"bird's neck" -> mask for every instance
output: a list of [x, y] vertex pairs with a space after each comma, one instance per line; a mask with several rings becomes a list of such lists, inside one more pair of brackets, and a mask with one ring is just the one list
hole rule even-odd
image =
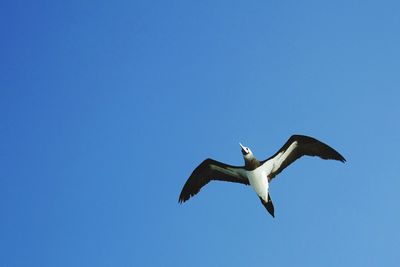
[[250, 157], [250, 155], [246, 157], [244, 157], [245, 163], [245, 169], [251, 171], [255, 169], [261, 165], [259, 161], [252, 155]]

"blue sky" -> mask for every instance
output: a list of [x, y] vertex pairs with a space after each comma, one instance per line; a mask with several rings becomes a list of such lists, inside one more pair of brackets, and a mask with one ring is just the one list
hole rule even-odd
[[[0, 252], [0, 266], [344, 266], [398, 266], [400, 262], [399, 158], [400, 32], [399, 1], [112, 1], [39, 1], [9, 1], [0, 4], [0, 72]], [[212, 182], [185, 205], [177, 204], [180, 190], [193, 169], [205, 158], [210, 157], [234, 165], [244, 164], [238, 141], [250, 147], [260, 160], [269, 157], [294, 133], [311, 135], [331, 145], [345, 156], [347, 164], [305, 157], [289, 167], [271, 184], [270, 190], [275, 206], [275, 220], [268, 214], [249, 186]]]

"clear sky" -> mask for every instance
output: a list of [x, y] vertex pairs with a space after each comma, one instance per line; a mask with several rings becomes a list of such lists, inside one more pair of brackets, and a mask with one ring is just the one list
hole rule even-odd
[[[0, 266], [353, 266], [400, 266], [399, 138], [400, 134], [400, 1], [173, 1], [16, 1], [2, 1], [0, 10]], [[329, 144], [345, 156], [347, 164], [304, 157], [285, 170], [270, 186], [276, 218], [270, 216], [250, 187], [230, 183], [212, 182], [183, 206], [177, 203], [180, 190], [193, 169], [205, 158], [210, 157], [234, 165], [243, 165], [239, 142], [249, 146], [260, 160], [269, 157], [294, 133], [311, 135]]]

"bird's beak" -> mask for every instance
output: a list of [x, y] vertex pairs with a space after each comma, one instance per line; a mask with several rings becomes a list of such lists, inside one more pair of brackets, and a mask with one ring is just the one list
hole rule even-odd
[[243, 155], [246, 155], [247, 153], [245, 150], [244, 146], [240, 143], [239, 144], [241, 147], [241, 151]]

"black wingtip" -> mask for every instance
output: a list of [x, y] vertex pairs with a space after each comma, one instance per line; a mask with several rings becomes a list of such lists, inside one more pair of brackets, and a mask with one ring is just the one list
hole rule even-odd
[[325, 144], [322, 144], [327, 147], [325, 148], [328, 150], [324, 151], [327, 153], [325, 155], [321, 155], [319, 156], [323, 159], [332, 160], [336, 160], [341, 162], [344, 163], [346, 162], [346, 159], [338, 152], [334, 149], [330, 147]]
[[180, 195], [178, 201], [179, 204], [183, 204], [184, 202], [188, 200], [188, 197], [186, 200], [184, 196]]
[[192, 193], [188, 193], [186, 189], [185, 191], [185, 186], [182, 190], [182, 191], [179, 196], [178, 203], [181, 204], [185, 203], [187, 201], [196, 194]]
[[325, 146], [326, 150], [326, 154], [321, 157], [324, 159], [330, 159], [339, 161], [345, 164], [346, 160], [339, 152], [327, 145], [323, 143], [321, 143]]
[[342, 162], [342, 163], [346, 163], [347, 160], [340, 154], [338, 152], [339, 157], [338, 155], [338, 158], [335, 159]]

